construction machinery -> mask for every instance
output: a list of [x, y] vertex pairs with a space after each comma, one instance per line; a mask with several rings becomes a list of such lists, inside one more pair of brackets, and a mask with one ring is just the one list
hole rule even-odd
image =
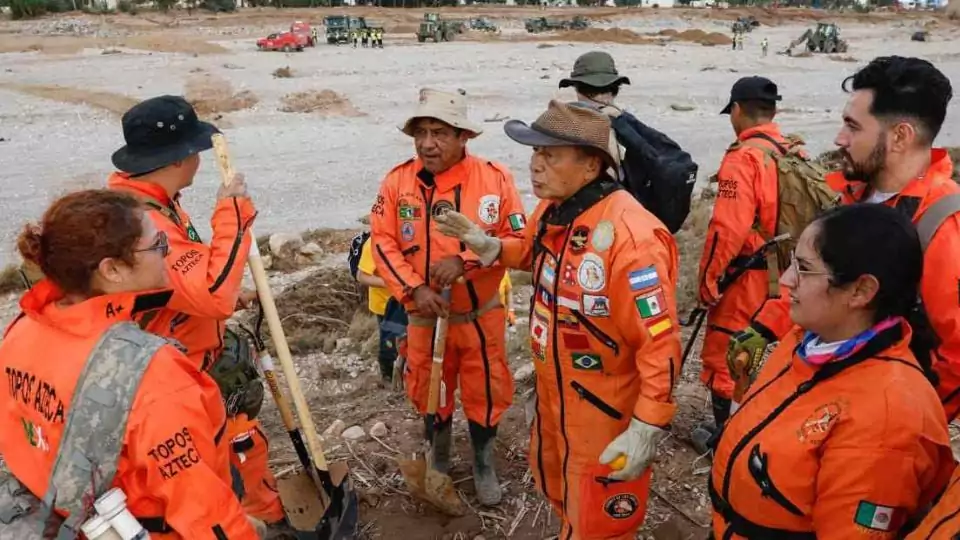
[[487, 18], [485, 17], [471, 19], [469, 22], [471, 30], [474, 30], [494, 33], [499, 32], [499, 27]]
[[359, 32], [363, 30], [372, 30], [383, 31], [383, 27], [367, 20], [363, 17], [337, 16], [326, 16], [324, 22], [326, 39], [328, 44], [334, 44], [349, 43], [351, 32]]
[[589, 20], [582, 16], [577, 16], [570, 20], [566, 20], [550, 19], [545, 17], [541, 17], [526, 19], [524, 23], [526, 31], [530, 33], [536, 33], [561, 30], [580, 30], [589, 28], [590, 24]]
[[732, 31], [735, 33], [745, 33], [750, 32], [761, 24], [759, 22], [754, 16], [746, 16], [744, 17], [739, 17], [732, 25]]
[[441, 17], [439, 13], [425, 13], [424, 18], [420, 23], [417, 33], [418, 42], [422, 43], [431, 38], [435, 42], [448, 41], [452, 41], [456, 32], [455, 26], [449, 21], [444, 21]]
[[912, 41], [925, 42], [929, 40], [929, 32], [924, 30], [920, 31], [917, 31], [912, 34], [911, 39]]
[[839, 26], [833, 23], [821, 23], [817, 23], [817, 27], [806, 31], [797, 39], [791, 42], [783, 54], [791, 55], [794, 48], [805, 45], [807, 51], [812, 52], [820, 52], [829, 54], [834, 53], [845, 53], [848, 49], [848, 45], [847, 41], [840, 38], [839, 30]]

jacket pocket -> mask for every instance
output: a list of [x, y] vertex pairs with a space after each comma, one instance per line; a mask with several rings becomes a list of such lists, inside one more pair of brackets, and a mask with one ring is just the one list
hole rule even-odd
[[574, 391], [583, 399], [584, 399], [608, 416], [616, 420], [620, 420], [624, 417], [619, 411], [588, 390], [581, 384], [575, 380], [572, 380], [570, 384]]
[[792, 514], [799, 516], [804, 516], [803, 512], [795, 505], [781, 492], [777, 488], [773, 483], [768, 471], [768, 454], [761, 452], [759, 444], [755, 444], [752, 448], [748, 460], [748, 468], [752, 477], [759, 487], [764, 498], [768, 498]]
[[616, 341], [601, 330], [587, 317], [577, 310], [571, 310], [574, 315], [583, 327], [587, 329], [593, 336], [610, 349], [613, 350], [615, 355], [619, 355], [619, 346]]

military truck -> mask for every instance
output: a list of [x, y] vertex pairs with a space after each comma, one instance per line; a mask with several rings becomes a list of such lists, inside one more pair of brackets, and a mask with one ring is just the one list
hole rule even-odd
[[420, 23], [416, 36], [417, 36], [418, 42], [422, 43], [431, 38], [435, 42], [448, 41], [452, 41], [456, 32], [455, 25], [448, 21], [444, 21], [441, 17], [439, 13], [425, 13], [424, 18]]
[[371, 21], [367, 21], [364, 17], [338, 16], [326, 16], [324, 20], [326, 39], [328, 44], [340, 44], [349, 42], [351, 31], [360, 31], [366, 29], [383, 31], [382, 25], [375, 24]]
[[566, 30], [572, 29], [576, 30], [587, 29], [590, 25], [589, 20], [582, 16], [577, 16], [570, 20], [549, 19], [545, 17], [530, 18], [525, 20], [525, 29], [530, 33], [537, 33], [549, 31]]
[[847, 52], [848, 48], [848, 42], [839, 37], [839, 26], [833, 23], [821, 23], [817, 24], [816, 28], [807, 30], [798, 39], [791, 42], [784, 53], [790, 55], [795, 47], [805, 45], [807, 50], [812, 53], [819, 52], [830, 54]]
[[745, 17], [740, 17], [732, 24], [732, 31], [735, 33], [745, 33], [750, 32], [761, 24], [759, 22], [754, 16], [747, 16]]
[[499, 30], [498, 26], [484, 16], [479, 18], [475, 18], [470, 20], [470, 29], [473, 30], [488, 32], [498, 32]]

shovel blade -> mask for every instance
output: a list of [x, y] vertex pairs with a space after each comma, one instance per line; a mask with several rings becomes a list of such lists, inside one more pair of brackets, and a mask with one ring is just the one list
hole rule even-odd
[[424, 458], [408, 460], [400, 460], [399, 466], [409, 491], [413, 496], [431, 504], [446, 514], [453, 516], [461, 516], [465, 514], [465, 508], [453, 485], [452, 478], [430, 467]]
[[357, 530], [359, 506], [358, 498], [348, 475], [349, 470], [346, 464], [338, 462], [328, 465], [333, 487], [332, 493], [328, 493], [317, 486], [311, 475], [302, 469], [295, 474], [277, 480], [277, 486], [287, 519], [292, 528], [296, 530], [298, 540], [336, 540], [353, 538]]
[[425, 478], [427, 467], [426, 461], [422, 458], [418, 459], [404, 460], [399, 460], [399, 467], [408, 489], [411, 495], [421, 499], [425, 499]]

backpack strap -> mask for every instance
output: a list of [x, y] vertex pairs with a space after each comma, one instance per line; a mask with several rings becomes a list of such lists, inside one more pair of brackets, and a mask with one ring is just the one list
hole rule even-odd
[[960, 211], [960, 193], [954, 193], [942, 197], [923, 212], [916, 226], [923, 250], [925, 251], [940, 226], [951, 216]]
[[70, 514], [58, 532], [57, 540], [73, 539], [79, 537], [81, 524], [87, 519], [86, 509], [113, 484], [126, 432], [129, 414], [144, 374], [156, 351], [169, 342], [161, 337], [141, 331], [135, 323], [125, 322], [110, 326], [93, 349], [80, 375], [46, 493], [43, 498], [45, 510], [52, 513], [56, 507], [65, 510]]
[[142, 202], [151, 208], [158, 211], [163, 215], [175, 223], [179, 227], [183, 228], [182, 222], [178, 214], [174, 210], [154, 199], [146, 196], [140, 195], [139, 197]]

